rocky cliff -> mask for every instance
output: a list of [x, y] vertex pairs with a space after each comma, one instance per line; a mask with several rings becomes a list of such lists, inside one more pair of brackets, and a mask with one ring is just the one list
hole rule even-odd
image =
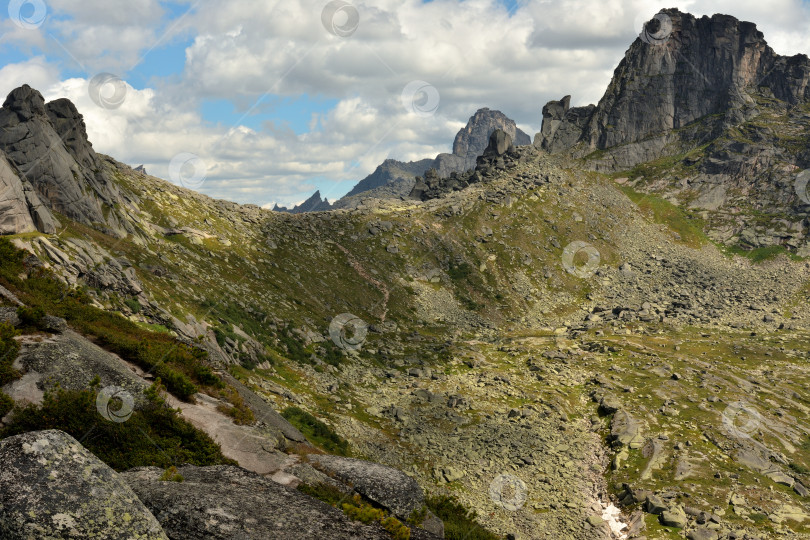
[[646, 24], [644, 32], [631, 46], [618, 66], [604, 95], [596, 106], [569, 108], [570, 97], [548, 103], [543, 110], [543, 127], [535, 138], [535, 145], [555, 153], [571, 150], [580, 157], [596, 151], [605, 151], [610, 156], [599, 161], [600, 167], [625, 168], [662, 156], [668, 144], [675, 142], [694, 143], [694, 132], [685, 128], [698, 120], [717, 115], [708, 122], [710, 130], [721, 130], [741, 123], [756, 113], [751, 92], [767, 95], [792, 105], [805, 101], [810, 95], [810, 60], [803, 54], [790, 57], [780, 56], [770, 48], [755, 24], [724, 15], [698, 18], [674, 9], [662, 11]]
[[[54, 213], [118, 236], [128, 233], [114, 208], [122, 198], [106, 167], [88, 140], [82, 116], [70, 101], [62, 98], [46, 104], [41, 93], [25, 85], [9, 93], [0, 112], [0, 183], [2, 193], [14, 194], [12, 203], [10, 195], [0, 195], [9, 209], [3, 220], [6, 233], [30, 231], [35, 228], [41, 232], [52, 233], [59, 222]], [[21, 192], [25, 194], [23, 199], [15, 195]]]

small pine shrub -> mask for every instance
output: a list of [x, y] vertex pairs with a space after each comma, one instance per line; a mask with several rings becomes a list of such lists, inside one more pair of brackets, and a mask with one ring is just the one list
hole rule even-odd
[[21, 326], [29, 328], [40, 328], [43, 317], [44, 319], [45, 313], [41, 307], [36, 307], [20, 306], [17, 310], [17, 314], [21, 321]]
[[359, 521], [365, 524], [378, 523], [396, 540], [409, 540], [411, 532], [409, 528], [393, 517], [389, 517], [385, 511], [374, 507], [362, 501], [360, 495], [355, 495], [351, 503], [343, 503], [342, 508], [345, 514], [354, 521]]
[[500, 540], [500, 537], [486, 530], [477, 523], [475, 512], [464, 507], [455, 498], [447, 496], [427, 497], [426, 503], [429, 509], [445, 523], [445, 540]]
[[4, 417], [5, 415], [13, 409], [14, 405], [14, 400], [9, 396], [1, 391], [0, 392], [0, 418]]
[[12, 367], [20, 347], [18, 342], [12, 338], [18, 334], [16, 329], [5, 323], [0, 323], [0, 386], [3, 386], [19, 378], [22, 375]]
[[282, 416], [298, 429], [312, 442], [330, 453], [345, 456], [349, 456], [349, 449], [348, 442], [335, 433], [330, 427], [307, 412], [295, 406], [286, 408], [282, 413]]
[[319, 483], [314, 485], [300, 484], [297, 489], [303, 493], [328, 504], [336, 507], [342, 504], [348, 496], [334, 486], [326, 483]]
[[166, 469], [159, 479], [160, 481], [183, 482], [184, 480], [183, 476], [179, 473], [176, 467], [173, 465]]
[[255, 422], [255, 415], [239, 393], [231, 387], [228, 387], [220, 393], [220, 396], [227, 400], [230, 404], [222, 404], [218, 405], [217, 409], [231, 417], [236, 424], [241, 425], [248, 425]]
[[142, 306], [135, 298], [132, 298], [124, 300], [125, 305], [135, 314], [140, 313]]
[[223, 456], [219, 445], [205, 433], [181, 418], [175, 410], [167, 406], [161, 395], [162, 388], [159, 381], [144, 392], [148, 403], [142, 408], [136, 409], [126, 422], [118, 423], [105, 420], [96, 409], [97, 387], [81, 390], [66, 390], [58, 388], [45, 394], [42, 405], [29, 405], [23, 408], [15, 408], [9, 425], [0, 430], [0, 439], [26, 432], [50, 429], [59, 429], [80, 440], [87, 449], [118, 472], [141, 466], [157, 466], [165, 469], [177, 463], [185, 463], [201, 466], [238, 463]]

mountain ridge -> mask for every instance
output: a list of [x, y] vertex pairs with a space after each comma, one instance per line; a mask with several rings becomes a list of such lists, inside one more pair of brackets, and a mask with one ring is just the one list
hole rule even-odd
[[489, 137], [495, 129], [502, 129], [519, 145], [531, 144], [531, 138], [517, 127], [514, 121], [505, 116], [502, 112], [484, 107], [476, 111], [469, 119], [466, 125], [458, 131], [454, 139], [452, 153], [442, 153], [433, 158], [404, 162], [388, 158], [365, 178], [361, 180], [345, 195], [331, 204], [321, 199], [319, 191], [303, 203], [291, 209], [276, 206], [273, 210], [297, 213], [342, 208], [351, 208], [362, 203], [361, 198], [397, 198], [406, 196], [411, 192], [417, 176], [422, 176], [430, 169], [435, 169], [439, 178], [445, 178], [454, 173], [463, 173], [475, 167], [477, 157], [481, 155], [487, 146]]
[[[339, 511], [348, 500], [347, 515], [379, 515], [377, 505], [407, 522], [406, 511], [439, 499], [447, 539], [461, 526], [450, 514], [478, 512], [472, 534], [593, 540], [688, 538], [810, 538], [810, 427], [809, 420], [810, 263], [801, 256], [810, 231], [810, 207], [796, 191], [797, 173], [810, 155], [810, 104], [806, 99], [802, 64], [770, 56], [754, 26], [723, 16], [699, 19], [667, 9], [673, 30], [657, 18], [633, 44], [599, 106], [571, 109], [568, 98], [545, 105], [543, 127], [533, 145], [516, 145], [507, 131], [495, 129], [473, 170], [443, 178], [429, 169], [404, 198], [373, 198], [355, 207], [291, 214], [213, 199], [134, 170], [86, 149], [76, 113], [62, 102], [50, 117], [31, 89], [17, 90], [7, 125], [59, 143], [60, 175], [36, 177], [43, 204], [62, 226], [53, 232], [35, 231], [23, 171], [36, 170], [32, 161], [9, 164], [8, 225], [22, 230], [1, 242], [0, 311], [0, 337], [20, 331], [19, 378], [1, 388], [22, 403], [34, 380], [92, 389], [92, 361], [117, 368], [105, 371], [149, 387], [148, 378], [101, 347], [109, 337], [93, 324], [89, 338], [75, 331], [77, 303], [111, 316], [149, 343], [174, 339], [204, 360], [194, 380], [217, 377], [256, 411], [256, 421], [237, 426], [239, 398], [208, 388], [185, 401], [172, 394], [164, 399], [220, 438], [222, 452], [253, 472], [224, 465], [133, 469], [119, 476], [138, 494], [137, 515], [156, 518], [166, 536], [179, 538], [225, 506], [240, 524], [263, 505], [250, 490], [266, 494], [293, 530], [308, 530], [307, 514], [339, 538], [389, 536], [376, 521], [368, 530]], [[723, 83], [713, 99], [698, 104], [675, 83], [701, 74], [672, 60], [698, 42]], [[52, 475], [18, 449], [41, 438], [76, 448], [74, 440], [47, 430], [0, 443], [0, 452], [49, 479]], [[761, 68], [734, 71], [742, 57], [776, 69], [768, 87], [741, 84]], [[364, 460], [320, 453], [348, 448]], [[669, 119], [647, 118], [669, 108], [683, 110]], [[22, 157], [21, 140], [16, 131], [8, 146]], [[28, 327], [38, 307], [52, 316]], [[146, 351], [136, 339], [118, 352]], [[44, 286], [51, 274], [67, 288]], [[411, 538], [433, 538], [414, 525]], [[278, 486], [298, 484], [307, 497]], [[90, 200], [70, 198], [77, 185]], [[302, 422], [291, 427], [276, 411]]]

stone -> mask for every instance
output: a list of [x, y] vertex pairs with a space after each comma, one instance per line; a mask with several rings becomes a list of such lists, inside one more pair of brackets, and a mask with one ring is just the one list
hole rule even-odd
[[264, 540], [270, 538], [293, 538], [305, 540], [335, 539], [340, 540], [390, 540], [390, 536], [380, 528], [352, 521], [340, 510], [259, 475], [234, 466], [198, 467], [187, 465], [178, 468], [178, 472], [183, 478], [182, 482], [160, 481], [162, 470], [155, 467], [136, 468], [122, 474], [137, 495], [152, 512], [172, 540], [197, 540], [203, 538], [254, 540]]
[[157, 520], [128, 485], [123, 478], [83, 447], [70, 435], [58, 430], [48, 430], [24, 433], [0, 441], [0, 461], [4, 465], [0, 469], [0, 537], [6, 540], [27, 540], [33, 538], [139, 538], [150, 540], [167, 540], [166, 536]]
[[[803, 58], [794, 60], [774, 54], [755, 25], [724, 14], [698, 18], [675, 9], [664, 9], [657, 17], [667, 23], [654, 45], [637, 38], [616, 70], [605, 94], [596, 106], [568, 109], [570, 98], [550, 102], [543, 108], [543, 125], [535, 140], [535, 145], [553, 153], [570, 151], [578, 143], [583, 142], [583, 155], [598, 150], [613, 150], [603, 160], [605, 166], [624, 171], [636, 164], [658, 158], [679, 136], [673, 129], [717, 113], [717, 123], [738, 123], [745, 118], [747, 103], [743, 97], [750, 86], [766, 86], [775, 98], [793, 105], [807, 98], [806, 89], [810, 80], [810, 60]], [[675, 53], [683, 62], [668, 61]], [[711, 50], [723, 52], [708, 57], [705, 52]]]
[[358, 459], [327, 455], [310, 454], [309, 458], [312, 465], [343, 482], [349, 483], [357, 492], [389, 510], [394, 514], [404, 519], [408, 518], [414, 510], [420, 509], [424, 502], [424, 493], [416, 481], [399, 470], [380, 464]]
[[688, 531], [686, 535], [687, 540], [718, 540], [719, 536], [717, 532], [713, 530], [703, 527], [698, 527], [698, 528]]
[[623, 409], [620, 409], [615, 412], [611, 421], [611, 428], [610, 439], [620, 446], [627, 446], [631, 448], [640, 448], [643, 444], [643, 438], [641, 434], [641, 424], [630, 413]]
[[[104, 226], [104, 231], [121, 237], [114, 205], [120, 202], [117, 184], [109, 178], [87, 139], [83, 118], [68, 100], [57, 100], [46, 105], [41, 94], [27, 85], [11, 90], [0, 111], [0, 147], [18, 176], [27, 179], [32, 188], [26, 199], [29, 203], [31, 219], [41, 232], [55, 232], [54, 218], [37, 203], [41, 201], [49, 210], [58, 212], [71, 219], [90, 226]], [[105, 216], [102, 205], [107, 205], [111, 215]], [[0, 164], [0, 176], [9, 177]]]
[[672, 527], [683, 528], [687, 525], [688, 521], [687, 517], [683, 509], [679, 506], [675, 506], [662, 512], [659, 519], [662, 525]]
[[512, 139], [507, 133], [500, 129], [496, 129], [490, 136], [488, 145], [483, 154], [483, 156], [502, 156], [508, 152], [513, 152], [514, 150]]

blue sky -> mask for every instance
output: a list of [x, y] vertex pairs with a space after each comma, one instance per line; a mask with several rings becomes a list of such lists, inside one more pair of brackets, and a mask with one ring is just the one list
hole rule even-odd
[[[267, 206], [300, 202], [317, 189], [332, 200], [342, 195], [386, 158], [419, 159], [450, 150], [454, 134], [480, 106], [502, 110], [531, 135], [540, 128], [542, 104], [570, 93], [576, 106], [598, 101], [618, 61], [638, 33], [637, 26], [662, 6], [643, 0], [380, 0], [373, 2], [341, 0], [195, 1], [130, 0], [124, 3], [101, 0], [32, 0], [3, 3], [11, 10], [0, 10], [0, 92], [28, 82], [48, 98], [69, 97], [83, 113], [94, 148], [130, 165], [145, 164], [150, 173], [181, 184], [189, 179], [171, 177], [170, 163], [179, 156], [194, 155], [202, 178], [190, 186], [212, 196]], [[775, 0], [767, 5], [755, 0], [687, 1], [671, 3], [699, 15], [723, 12], [756, 22], [778, 53], [810, 52], [807, 5], [799, 0]], [[440, 99], [431, 111], [421, 111], [417, 95], [406, 95], [412, 87], [431, 87]], [[102, 72], [113, 77], [93, 97], [91, 80]], [[121, 102], [111, 106], [99, 92], [111, 92], [122, 89]]]

